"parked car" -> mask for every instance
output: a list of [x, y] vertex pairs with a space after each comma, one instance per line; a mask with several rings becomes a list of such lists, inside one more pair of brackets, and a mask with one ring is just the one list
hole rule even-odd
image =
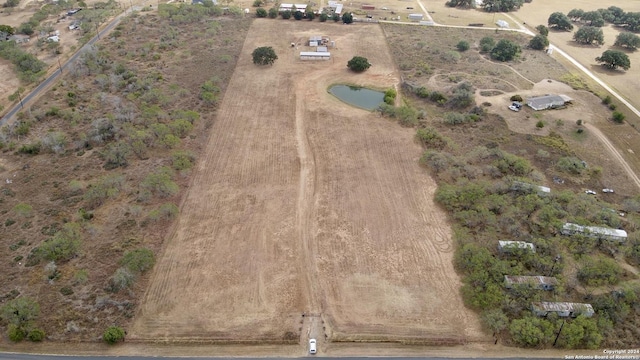
[[512, 102], [512, 103], [509, 107], [510, 110], [517, 112], [521, 110], [522, 106], [522, 104], [518, 102]]
[[585, 193], [591, 195], [596, 195], [597, 193], [595, 191], [591, 190], [585, 190]]
[[312, 354], [316, 354], [317, 350], [317, 348], [316, 339], [310, 339], [309, 342], [309, 353]]
[[614, 193], [614, 190], [609, 188], [606, 188], [601, 190], [603, 191], [601, 192], [606, 193]]

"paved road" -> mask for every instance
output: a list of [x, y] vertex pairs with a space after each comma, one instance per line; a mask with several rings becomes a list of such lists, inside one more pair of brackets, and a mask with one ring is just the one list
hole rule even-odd
[[[77, 51], [63, 64], [27, 95], [22, 98], [22, 102], [15, 105], [0, 121], [0, 126], [2, 126], [12, 118], [17, 112], [21, 110], [23, 106], [28, 106], [29, 102], [38, 97], [43, 90], [44, 90], [58, 78], [69, 64], [74, 61], [87, 49], [103, 36], [111, 31], [120, 21], [124, 16], [132, 11], [131, 9], [129, 9], [114, 18], [105, 28], [100, 31], [81, 48]], [[138, 10], [134, 6], [134, 10]]]
[[[149, 360], [153, 359], [162, 360], [265, 360], [265, 358], [219, 357], [152, 357], [130, 356], [74, 356], [19, 354], [11, 353], [0, 353], [0, 360], [77, 360], [81, 359], [86, 360]], [[300, 358], [280, 357], [268, 357], [269, 360], [280, 359], [286, 360], [299, 359], [312, 359], [335, 360], [424, 360], [450, 360], [453, 358], [433, 357], [343, 357], [323, 357], [309, 356]], [[524, 360], [527, 358], [501, 358], [501, 360]], [[455, 360], [477, 360], [477, 358], [455, 358]]]

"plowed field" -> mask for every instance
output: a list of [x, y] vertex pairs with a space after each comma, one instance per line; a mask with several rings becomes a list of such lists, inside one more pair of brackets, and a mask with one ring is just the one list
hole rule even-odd
[[[181, 209], [180, 217], [173, 232], [167, 236], [164, 252], [159, 259], [147, 294], [128, 339], [209, 339], [226, 341], [304, 339], [307, 331], [322, 339], [321, 328], [303, 330], [302, 314], [323, 319], [327, 338], [335, 340], [366, 339], [422, 339], [427, 342], [460, 341], [484, 337], [474, 313], [464, 308], [459, 293], [460, 282], [452, 266], [453, 246], [445, 214], [432, 202], [436, 184], [418, 164], [421, 148], [413, 140], [414, 132], [375, 114], [348, 106], [330, 95], [326, 88], [334, 83], [356, 84], [385, 89], [394, 86], [400, 81], [380, 26], [353, 26], [313, 22], [258, 19], [254, 22], [210, 133], [210, 138]], [[331, 61], [299, 61], [298, 52], [313, 50], [302, 45], [312, 35], [326, 35], [336, 42]], [[280, 58], [271, 66], [254, 66], [250, 54], [258, 46], [272, 46]], [[354, 54], [367, 57], [373, 66], [363, 74], [350, 73], [345, 65]], [[202, 68], [203, 79], [210, 75]]]

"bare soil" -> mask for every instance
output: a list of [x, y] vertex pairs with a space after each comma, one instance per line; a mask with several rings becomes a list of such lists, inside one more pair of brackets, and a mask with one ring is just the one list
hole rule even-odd
[[[336, 82], [383, 88], [393, 87], [400, 81], [380, 27], [255, 20], [221, 107], [217, 122], [211, 128], [211, 138], [185, 200], [174, 233], [168, 237], [166, 246], [129, 337], [136, 339], [234, 339], [283, 341], [295, 333], [295, 341], [308, 337], [301, 327], [303, 316], [312, 316], [323, 322], [324, 334], [312, 335], [337, 341], [358, 340], [411, 340], [428, 343], [455, 343], [486, 338], [474, 313], [464, 308], [458, 292], [460, 282], [452, 266], [451, 234], [444, 214], [433, 202], [434, 183], [417, 164], [421, 148], [412, 141], [414, 133], [374, 114], [347, 106], [326, 92], [327, 87]], [[324, 62], [302, 62], [298, 57], [306, 38], [313, 35], [328, 35], [338, 46], [331, 49], [332, 60]], [[261, 67], [251, 64], [251, 51], [261, 45], [273, 46], [279, 57], [273, 66]], [[355, 54], [367, 57], [374, 66], [362, 75], [349, 72], [345, 63]]]

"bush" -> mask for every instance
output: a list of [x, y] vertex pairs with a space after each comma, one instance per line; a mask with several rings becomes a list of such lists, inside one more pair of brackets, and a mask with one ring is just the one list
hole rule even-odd
[[512, 96], [511, 95], [510, 101], [524, 102], [523, 101], [523, 100], [522, 96], [521, 96], [517, 94]]
[[177, 151], [171, 154], [171, 161], [173, 169], [180, 171], [190, 169], [193, 165], [194, 160], [195, 162], [195, 156], [189, 152], [183, 151]]
[[39, 342], [45, 339], [45, 332], [42, 330], [37, 328], [31, 330], [28, 335], [29, 340], [33, 341], [34, 342]]
[[609, 105], [612, 101], [612, 99], [610, 95], [607, 95], [606, 97], [602, 99], [602, 103], [606, 105]]
[[429, 148], [442, 149], [447, 146], [448, 140], [439, 134], [435, 129], [431, 128], [426, 128], [422, 129], [418, 129], [416, 135], [418, 139], [425, 147]]
[[456, 48], [460, 51], [465, 51], [469, 50], [470, 46], [468, 42], [463, 40], [456, 45]]
[[536, 123], [536, 127], [540, 129], [543, 128], [544, 128], [545, 125], [543, 121], [541, 120], [540, 120]]
[[622, 113], [618, 111], [614, 111], [612, 117], [613, 121], [617, 123], [623, 123], [625, 119], [625, 115]]
[[151, 194], [155, 194], [161, 197], [165, 197], [172, 196], [178, 193], [179, 187], [171, 178], [173, 175], [173, 170], [164, 166], [159, 168], [156, 172], [147, 175], [139, 185], [141, 190], [139, 196], [140, 200], [147, 200]]
[[290, 19], [292, 15], [292, 12], [290, 10], [286, 10], [282, 12], [281, 15], [283, 19]]
[[114, 344], [121, 341], [124, 341], [125, 335], [125, 331], [121, 328], [116, 326], [112, 326], [108, 328], [107, 328], [103, 334], [103, 339], [106, 343], [110, 344]]
[[21, 327], [14, 324], [9, 324], [8, 328], [7, 329], [7, 334], [10, 340], [14, 342], [19, 342], [23, 340], [26, 336], [27, 334], [25, 330]]
[[36, 319], [39, 315], [40, 308], [38, 303], [33, 299], [29, 297], [18, 297], [6, 302], [0, 309], [0, 318], [4, 321], [21, 329]]
[[268, 11], [263, 8], [260, 8], [256, 9], [256, 16], [259, 18], [264, 18], [268, 16]]
[[556, 164], [556, 168], [561, 171], [567, 173], [574, 175], [580, 175], [586, 168], [584, 162], [577, 158], [573, 157], [561, 157]]
[[123, 267], [121, 267], [116, 270], [114, 274], [109, 281], [109, 286], [108, 290], [115, 292], [125, 289], [131, 286], [135, 280], [135, 276], [127, 269]]
[[70, 259], [77, 255], [81, 244], [81, 239], [80, 226], [75, 223], [68, 223], [64, 225], [63, 229], [55, 233], [52, 239], [46, 240], [39, 248], [39, 253], [43, 259], [54, 261], [65, 261]]
[[490, 52], [493, 48], [495, 45], [495, 40], [491, 37], [483, 37], [480, 41], [481, 52]]
[[125, 267], [133, 273], [143, 273], [152, 268], [155, 263], [154, 253], [150, 250], [146, 248], [140, 248], [131, 251], [127, 251], [123, 256], [120, 262], [121, 266]]
[[273, 7], [269, 9], [268, 13], [268, 17], [273, 19], [277, 18], [278, 14], [278, 10], [274, 7]]
[[616, 261], [606, 258], [602, 258], [595, 260], [588, 258], [583, 263], [581, 267], [578, 271], [577, 277], [580, 282], [586, 285], [591, 286], [614, 285], [618, 283], [622, 274], [622, 270], [619, 266]]

